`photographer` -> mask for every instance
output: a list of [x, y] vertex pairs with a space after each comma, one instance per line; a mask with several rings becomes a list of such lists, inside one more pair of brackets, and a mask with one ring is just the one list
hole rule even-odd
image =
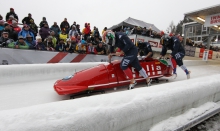
[[153, 57], [153, 53], [150, 43], [146, 42], [138, 41], [138, 57], [141, 57], [142, 59], [151, 58]]

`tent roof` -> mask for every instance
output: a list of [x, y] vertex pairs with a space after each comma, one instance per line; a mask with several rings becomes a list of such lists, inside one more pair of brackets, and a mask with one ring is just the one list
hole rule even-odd
[[125, 20], [116, 25], [113, 26], [108, 29], [111, 29], [112, 30], [122, 26], [128, 26], [133, 28], [135, 26], [139, 26], [143, 28], [144, 27], [148, 28], [147, 29], [151, 28], [153, 30], [157, 32], [161, 32], [160, 31], [156, 26], [155, 28], [154, 24], [147, 23], [143, 21], [139, 20], [129, 17], [130, 18], [128, 18]]

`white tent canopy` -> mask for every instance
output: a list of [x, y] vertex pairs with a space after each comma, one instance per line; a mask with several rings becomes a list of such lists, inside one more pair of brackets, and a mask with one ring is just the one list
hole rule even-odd
[[129, 27], [133, 28], [135, 26], [139, 26], [143, 28], [146, 27], [147, 29], [151, 28], [153, 30], [157, 32], [161, 32], [160, 31], [155, 25], [154, 27], [154, 24], [147, 23], [143, 21], [139, 20], [129, 17], [128, 19], [127, 17], [127, 19], [123, 21], [118, 24], [111, 27], [108, 29], [114, 30], [115, 29], [123, 26], [124, 27]]

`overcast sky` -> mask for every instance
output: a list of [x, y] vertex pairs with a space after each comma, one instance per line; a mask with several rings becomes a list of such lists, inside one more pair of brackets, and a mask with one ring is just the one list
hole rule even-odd
[[5, 18], [6, 14], [12, 6], [19, 17], [19, 22], [30, 13], [34, 19], [36, 24], [39, 25], [40, 21], [41, 21], [43, 16], [47, 18], [50, 27], [56, 20], [59, 26], [65, 17], [71, 25], [75, 20], [76, 23], [81, 25], [82, 30], [84, 23], [89, 22], [92, 28], [94, 26], [98, 27], [101, 32], [104, 27], [110, 27], [121, 22], [129, 17], [141, 20], [155, 25], [158, 29], [162, 30], [166, 30], [170, 23], [174, 21], [175, 26], [184, 17], [184, 13], [186, 13], [211, 6], [215, 5], [220, 4], [220, 0], [20, 0], [0, 0], [0, 14]]

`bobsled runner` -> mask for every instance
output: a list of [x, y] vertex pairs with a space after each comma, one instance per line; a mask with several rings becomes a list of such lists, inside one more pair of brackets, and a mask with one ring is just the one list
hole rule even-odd
[[[120, 61], [116, 60], [109, 63], [100, 64], [94, 67], [90, 68], [77, 72], [72, 75], [66, 77], [55, 82], [54, 87], [55, 91], [60, 95], [67, 95], [71, 94], [72, 95], [85, 92], [92, 91], [103, 91], [110, 88], [113, 88], [121, 86], [129, 85], [130, 81], [128, 78], [121, 69], [120, 66]], [[141, 65], [146, 71], [146, 72], [151, 79], [157, 79], [163, 77], [168, 77], [172, 76], [172, 67], [166, 61], [168, 60], [163, 60], [163, 63], [159, 62], [161, 61], [157, 59], [147, 59], [143, 60], [139, 60]], [[134, 77], [137, 82], [142, 82], [146, 81], [139, 73], [137, 70], [132, 67], [129, 67], [132, 71]]]

